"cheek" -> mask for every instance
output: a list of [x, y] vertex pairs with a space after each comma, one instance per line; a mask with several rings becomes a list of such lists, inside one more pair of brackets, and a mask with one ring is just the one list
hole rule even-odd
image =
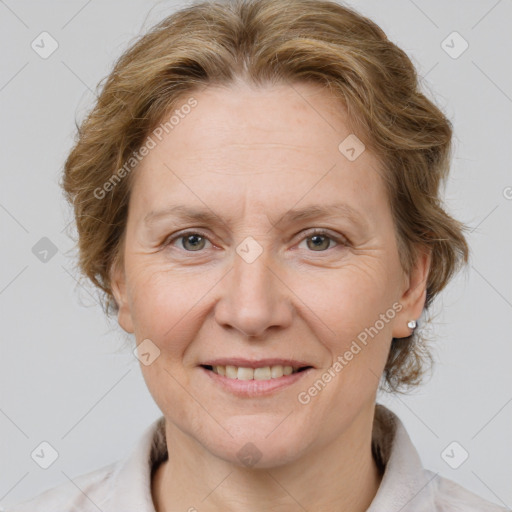
[[[187, 402], [182, 386], [189, 387], [187, 370], [183, 365], [184, 355], [191, 342], [196, 336], [200, 326], [194, 318], [195, 308], [199, 307], [198, 294], [190, 280], [173, 271], [157, 270], [149, 264], [139, 266], [131, 275], [131, 303], [137, 344], [151, 340], [149, 351], [155, 358], [149, 365], [141, 364], [141, 370], [149, 391], [162, 410], [167, 410], [171, 407], [180, 407]], [[179, 413], [185, 415], [186, 408]]]
[[384, 267], [375, 261], [361, 261], [337, 270], [335, 277], [330, 275], [328, 279], [302, 279], [300, 288], [296, 290], [299, 297], [304, 299], [303, 313], [309, 317], [309, 326], [317, 325], [313, 334], [319, 338], [330, 356], [324, 367], [332, 366], [337, 362], [335, 383], [330, 389], [341, 387], [346, 390], [354, 390], [376, 386], [385, 364], [391, 341], [393, 321], [400, 307], [395, 290], [392, 273], [384, 271]]
[[198, 300], [193, 284], [194, 281], [171, 270], [164, 271], [153, 268], [149, 265], [133, 269], [132, 278], [130, 282], [130, 303], [137, 341], [147, 338], [153, 338], [157, 344], [162, 340], [171, 338], [180, 339], [186, 339], [183, 334], [184, 329], [190, 328], [190, 320], [193, 316], [194, 305]]
[[310, 279], [305, 280], [303, 276], [297, 278], [296, 282], [301, 284], [293, 289], [307, 306], [336, 333], [352, 333], [375, 323], [381, 313], [385, 313], [392, 305], [397, 298], [396, 285], [393, 281], [393, 274], [383, 266], [374, 261], [370, 262], [361, 260], [345, 266], [341, 269], [325, 274], [325, 278], [316, 274]]

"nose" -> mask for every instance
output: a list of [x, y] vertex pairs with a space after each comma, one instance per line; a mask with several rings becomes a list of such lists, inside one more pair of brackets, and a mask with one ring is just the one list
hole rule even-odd
[[220, 300], [216, 303], [215, 316], [217, 323], [225, 328], [233, 328], [249, 337], [264, 337], [267, 331], [288, 327], [291, 323], [292, 317], [292, 307], [290, 299], [291, 292], [284, 282], [282, 274], [269, 260], [265, 255], [265, 251], [256, 260], [249, 263], [237, 254], [235, 255], [233, 268], [219, 284], [221, 296]]

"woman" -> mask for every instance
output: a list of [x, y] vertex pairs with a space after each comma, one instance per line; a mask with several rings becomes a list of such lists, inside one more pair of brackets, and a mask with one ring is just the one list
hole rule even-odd
[[151, 425], [130, 457], [50, 490], [12, 510], [185, 511], [252, 510], [299, 511], [494, 511], [505, 510], [424, 468], [398, 416], [375, 402], [379, 384], [393, 392], [419, 384], [428, 359], [416, 329], [419, 318], [469, 255], [462, 226], [442, 209], [439, 193], [449, 169], [451, 125], [442, 112], [419, 91], [415, 69], [406, 54], [389, 41], [377, 25], [348, 8], [323, 0], [257, 0], [195, 4], [163, 20], [121, 57], [107, 80], [95, 107], [80, 128], [78, 140], [66, 162], [62, 186], [75, 209], [82, 271], [105, 293], [105, 312], [116, 312], [121, 328], [134, 335], [144, 379], [163, 416]]

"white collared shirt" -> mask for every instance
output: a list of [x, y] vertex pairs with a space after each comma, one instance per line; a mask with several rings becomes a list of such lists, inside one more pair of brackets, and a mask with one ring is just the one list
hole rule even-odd
[[[424, 468], [417, 452], [400, 419], [391, 411], [382, 405], [377, 403], [374, 417], [372, 449], [375, 456], [386, 468], [377, 493], [366, 512], [507, 512], [507, 509], [486, 501], [452, 481]], [[9, 508], [8, 512], [155, 512], [151, 494], [151, 483], [152, 471], [157, 464], [168, 457], [165, 436], [165, 419], [162, 415], [146, 429], [130, 455], [122, 460], [80, 476], [46, 491], [31, 499]], [[196, 508], [200, 509], [199, 502]]]

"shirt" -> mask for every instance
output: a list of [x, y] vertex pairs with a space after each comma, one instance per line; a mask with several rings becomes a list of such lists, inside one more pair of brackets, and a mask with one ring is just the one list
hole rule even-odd
[[[456, 483], [423, 467], [418, 454], [400, 419], [390, 410], [380, 404], [376, 404], [372, 434], [372, 451], [377, 462], [384, 470], [381, 484], [367, 512], [507, 512], [505, 508], [484, 500]], [[126, 458], [77, 477], [46, 491], [27, 501], [22, 502], [8, 509], [7, 512], [155, 512], [151, 491], [152, 475], [158, 464], [168, 457], [165, 435], [165, 419], [162, 415], [147, 428], [133, 450]]]

